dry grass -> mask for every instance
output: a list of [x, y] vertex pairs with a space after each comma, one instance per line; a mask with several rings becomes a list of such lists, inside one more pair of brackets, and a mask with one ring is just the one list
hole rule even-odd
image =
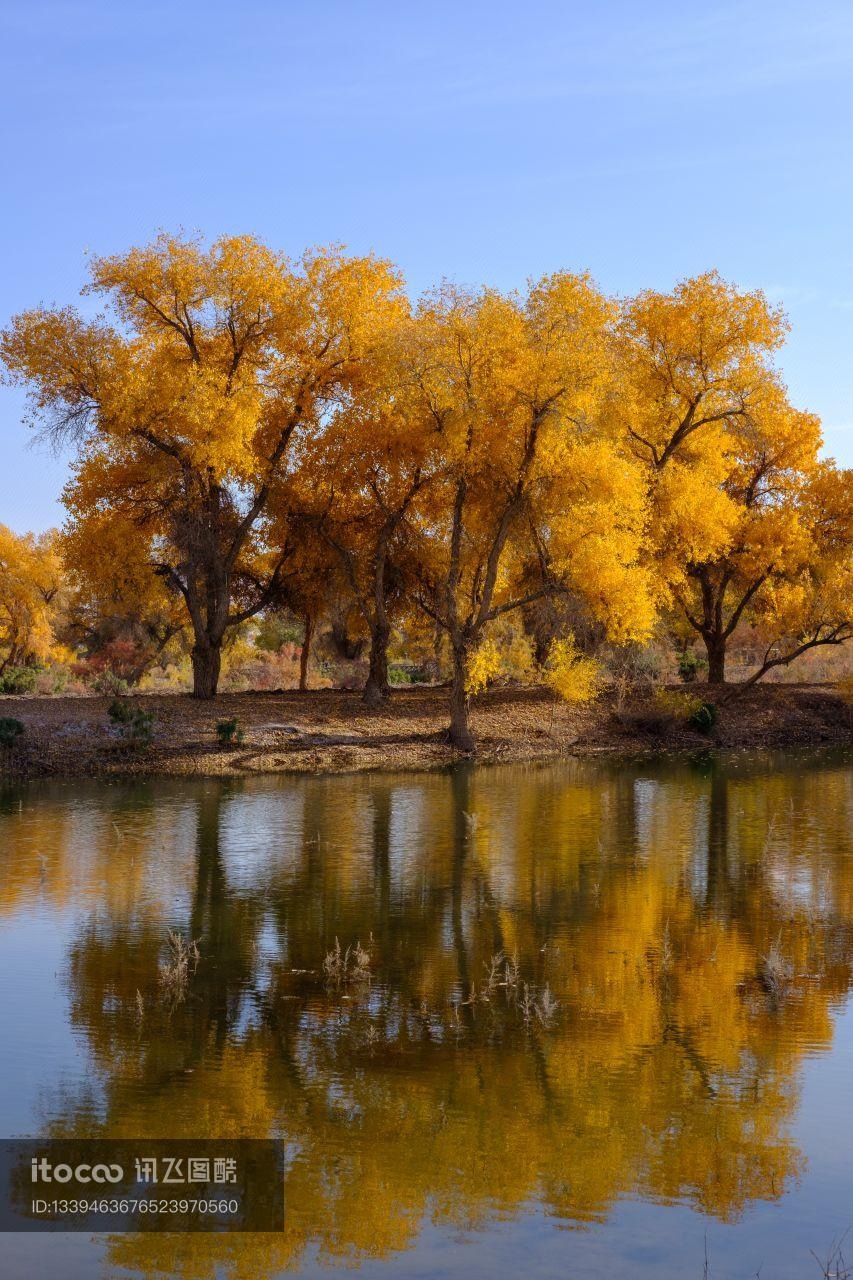
[[[819, 1270], [819, 1274], [826, 1280], [853, 1280], [853, 1269], [846, 1261], [841, 1248], [850, 1230], [849, 1227], [843, 1234], [832, 1242], [826, 1255], [822, 1257], [813, 1249], [809, 1251]], [[708, 1238], [706, 1232], [704, 1240], [703, 1280], [715, 1280], [710, 1262]], [[763, 1280], [765, 1274], [760, 1266], [752, 1275], [753, 1280]], [[765, 1280], [772, 1280], [772, 1276], [768, 1275]]]
[[525, 983], [522, 992], [519, 1002], [519, 1006], [525, 1026], [529, 1027], [535, 1022], [546, 1028], [551, 1025], [560, 1003], [554, 996], [548, 983], [539, 991]]
[[[460, 1030], [462, 1023], [460, 1011], [467, 1008], [470, 1017], [476, 1017], [478, 1007], [489, 1006], [492, 1017], [499, 1018], [508, 1015], [510, 1022], [519, 1018], [527, 1030], [537, 1025], [546, 1029], [552, 1025], [560, 1005], [549, 984], [539, 985], [532, 981], [522, 983], [518, 957], [502, 950], [495, 953], [484, 963], [485, 979], [480, 986], [472, 981], [467, 997], [457, 999], [451, 1003], [453, 1024]], [[423, 1012], [426, 1017], [429, 1012], [424, 1006]]]
[[170, 930], [167, 939], [168, 950], [167, 959], [161, 963], [159, 971], [159, 983], [162, 990], [172, 1001], [177, 1003], [185, 999], [190, 977], [196, 970], [200, 957], [198, 946], [195, 940], [184, 938], [178, 931]]
[[841, 1237], [833, 1241], [826, 1256], [822, 1258], [812, 1249], [811, 1254], [820, 1269], [822, 1276], [827, 1280], [850, 1280], [853, 1275], [853, 1270], [846, 1261], [842, 1251], [842, 1247], [849, 1231], [849, 1227]]
[[781, 948], [781, 937], [772, 943], [766, 956], [762, 958], [759, 975], [759, 979], [771, 1002], [775, 1007], [782, 1003], [790, 988], [793, 975], [793, 968], [791, 964], [785, 957]]
[[487, 973], [485, 988], [485, 994], [489, 995], [501, 988], [512, 991], [517, 988], [519, 980], [519, 967], [517, 953], [510, 957], [503, 951], [499, 951], [492, 956], [490, 960], [485, 966]]
[[334, 946], [325, 956], [322, 968], [328, 985], [339, 987], [350, 985], [363, 985], [371, 980], [371, 967], [369, 951], [362, 947], [359, 941], [342, 950], [339, 940], [336, 936]]

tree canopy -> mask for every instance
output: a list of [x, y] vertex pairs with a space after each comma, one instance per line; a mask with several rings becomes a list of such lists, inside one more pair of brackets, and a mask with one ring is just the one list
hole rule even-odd
[[[293, 261], [249, 236], [225, 237], [208, 246], [198, 239], [161, 235], [148, 246], [91, 262], [86, 292], [103, 302], [103, 313], [43, 307], [15, 317], [0, 337], [6, 376], [29, 389], [31, 421], [54, 443], [72, 445], [75, 461], [64, 498], [69, 517], [62, 541], [75, 584], [77, 635], [129, 634], [149, 656], [181, 631], [189, 635], [196, 697], [215, 696], [224, 644], [248, 619], [285, 608], [304, 619], [303, 684], [311, 636], [322, 612], [351, 618], [370, 649], [364, 698], [373, 706], [388, 694], [388, 653], [394, 634], [433, 628], [435, 650], [449, 653], [451, 741], [472, 750], [467, 701], [489, 663], [499, 621], [549, 602], [553, 618], [581, 611], [601, 641], [641, 644], [663, 623], [703, 641], [710, 681], [724, 681], [730, 637], [749, 628], [760, 649], [752, 680], [818, 646], [841, 644], [851, 636], [851, 475], [821, 457], [820, 421], [791, 403], [776, 361], [788, 321], [759, 291], [742, 291], [712, 272], [622, 301], [606, 297], [588, 275], [555, 272], [514, 293], [444, 284], [410, 302], [397, 269], [380, 258], [318, 248]], [[6, 623], [8, 653], [38, 652], [40, 587], [34, 545], [22, 543], [8, 558], [25, 565], [30, 604], [21, 642]]]
[[331, 251], [307, 253], [295, 264], [249, 237], [223, 238], [211, 246], [163, 235], [148, 247], [114, 257], [93, 259], [87, 291], [105, 299], [111, 315], [88, 319], [71, 309], [30, 312], [18, 317], [3, 337], [3, 354], [9, 368], [32, 387], [34, 411], [53, 441], [69, 440], [78, 448], [79, 464], [65, 497], [80, 524], [108, 510], [123, 516], [138, 530], [154, 573], [182, 598], [193, 633], [194, 690], [202, 698], [215, 693], [224, 633], [274, 600], [285, 560], [263, 535], [268, 502], [301, 438], [320, 429], [327, 412], [357, 387], [361, 363], [388, 321], [405, 306], [397, 277], [388, 264]]

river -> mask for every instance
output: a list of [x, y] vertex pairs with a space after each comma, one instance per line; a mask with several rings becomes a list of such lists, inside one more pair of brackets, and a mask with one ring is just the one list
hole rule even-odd
[[[853, 784], [849, 756], [793, 753], [623, 762], [591, 760], [404, 774], [6, 785], [0, 800], [0, 1136], [279, 1136], [286, 1144], [284, 1229], [272, 1235], [0, 1235], [0, 1274], [11, 1277], [326, 1275], [357, 1269], [362, 1277], [543, 1276], [681, 1280], [708, 1275], [788, 1280], [820, 1274], [810, 1250], [824, 1257], [853, 1220], [853, 1017], [848, 996], [853, 969]], [[197, 944], [183, 977], [167, 981], [174, 945]]]

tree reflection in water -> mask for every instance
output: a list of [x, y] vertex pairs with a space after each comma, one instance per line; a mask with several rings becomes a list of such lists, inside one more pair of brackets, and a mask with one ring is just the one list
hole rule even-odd
[[[582, 762], [417, 775], [154, 785], [91, 792], [97, 816], [87, 821], [47, 788], [25, 838], [52, 851], [48, 868], [10, 856], [15, 840], [3, 839], [2, 911], [14, 913], [40, 875], [41, 891], [82, 911], [66, 970], [73, 1026], [83, 1033], [91, 1058], [91, 1087], [53, 1095], [46, 1129], [57, 1134], [280, 1136], [287, 1140], [286, 1229], [277, 1237], [116, 1237], [111, 1262], [153, 1274], [207, 1276], [219, 1265], [253, 1276], [296, 1265], [309, 1244], [333, 1259], [378, 1256], [412, 1245], [425, 1218], [469, 1228], [537, 1203], [570, 1225], [603, 1218], [620, 1195], [686, 1201], [730, 1221], [754, 1198], [779, 1198], [801, 1170], [803, 1160], [789, 1133], [804, 1052], [830, 1044], [833, 1007], [849, 990], [853, 955], [853, 861], [847, 855], [852, 786], [842, 764], [749, 760], [645, 767]], [[157, 977], [170, 927], [198, 941], [202, 959], [182, 1000], [165, 999]], [[359, 939], [371, 953], [370, 981], [329, 985], [321, 962], [337, 936], [343, 947]], [[1, 829], [13, 837], [20, 816], [9, 793]], [[558, 1003], [549, 1017], [530, 1007], [546, 987]]]

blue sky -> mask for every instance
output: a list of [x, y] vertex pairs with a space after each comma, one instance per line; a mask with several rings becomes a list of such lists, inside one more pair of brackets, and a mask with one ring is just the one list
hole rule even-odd
[[[781, 360], [794, 401], [822, 415], [829, 452], [849, 466], [853, 453], [853, 5], [812, 3], [575, 3], [315, 0], [100, 3], [0, 0], [0, 104], [4, 126], [4, 179], [0, 210], [0, 322], [29, 305], [73, 302], [85, 277], [86, 250], [108, 253], [148, 240], [160, 227], [218, 233], [251, 231], [294, 254], [309, 244], [340, 242], [394, 258], [416, 292], [442, 277], [509, 288], [548, 270], [589, 268], [605, 290], [625, 295], [646, 286], [663, 288], [711, 266], [745, 287], [761, 287], [786, 307], [794, 328]], [[29, 447], [18, 392], [0, 387], [0, 521], [20, 530], [56, 524], [65, 464]]]

